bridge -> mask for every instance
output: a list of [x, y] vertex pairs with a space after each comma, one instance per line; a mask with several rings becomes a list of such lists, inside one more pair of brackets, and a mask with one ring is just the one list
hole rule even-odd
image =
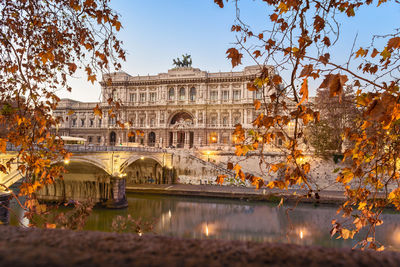
[[[68, 172], [63, 175], [64, 180], [58, 180], [52, 185], [47, 186], [38, 192], [39, 197], [51, 200], [67, 200], [72, 197], [76, 200], [84, 199], [88, 196], [92, 198], [97, 202], [102, 202], [107, 201], [109, 207], [122, 207], [126, 205], [125, 188], [127, 180], [133, 182], [140, 183], [150, 181], [154, 183], [172, 183], [174, 178], [173, 165], [173, 154], [165, 149], [149, 147], [100, 146], [66, 145], [66, 149], [72, 153], [72, 157], [67, 161], [54, 162], [53, 164], [62, 164]], [[17, 164], [13, 164], [8, 174], [0, 173], [0, 183], [8, 187], [19, 181], [22, 177], [21, 173], [17, 170]], [[4, 164], [10, 159], [17, 155], [18, 147], [7, 146], [7, 154], [0, 154], [0, 162]]]

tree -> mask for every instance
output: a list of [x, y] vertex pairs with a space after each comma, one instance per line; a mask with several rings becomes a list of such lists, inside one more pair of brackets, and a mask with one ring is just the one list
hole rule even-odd
[[335, 154], [343, 154], [343, 136], [347, 128], [354, 128], [356, 124], [356, 119], [359, 114], [354, 102], [354, 93], [351, 87], [346, 87], [340, 99], [339, 96], [329, 97], [329, 89], [325, 88], [318, 88], [316, 96], [313, 105], [315, 109], [319, 111], [320, 115], [320, 121], [308, 125], [306, 133], [307, 139], [315, 150], [316, 154], [325, 157]]
[[125, 58], [125, 53], [114, 33], [122, 27], [118, 16], [109, 6], [109, 0], [0, 0], [0, 80], [0, 103], [10, 108], [0, 114], [0, 125], [4, 125], [6, 134], [0, 138], [0, 151], [6, 153], [6, 143], [18, 147], [18, 154], [5, 164], [0, 164], [0, 171], [5, 172], [10, 171], [12, 163], [18, 164], [17, 169], [24, 178], [21, 187], [21, 194], [28, 197], [24, 207], [28, 210], [27, 216], [31, 219], [34, 213], [44, 213], [46, 208], [35, 199], [34, 191], [62, 176], [63, 168], [53, 163], [70, 157], [70, 153], [64, 149], [62, 141], [52, 131], [62, 119], [53, 117], [52, 113], [60, 99], [54, 93], [61, 88], [72, 89], [68, 86], [67, 78], [75, 73], [79, 67], [84, 70], [89, 81], [93, 82], [97, 79], [96, 73], [112, 68], [120, 69], [120, 65], [117, 60]]
[[[314, 1], [266, 0], [268, 24], [263, 30], [255, 31], [240, 18], [240, 1], [232, 0], [236, 7], [236, 21], [231, 30], [237, 33], [236, 46], [227, 50], [227, 56], [232, 62], [233, 67], [240, 64], [244, 53], [260, 65], [260, 75], [247, 86], [249, 90], [269, 90], [278, 86], [282, 87], [281, 91], [265, 96], [262, 107], [263, 111], [253, 124], [264, 143], [278, 137], [273, 133], [280, 130], [286, 138], [286, 158], [284, 162], [268, 166], [271, 172], [283, 170], [285, 174], [281, 179], [268, 183], [268, 187], [286, 188], [294, 184], [299, 184], [310, 192], [308, 196], [316, 195], [309, 181], [310, 164], [299, 159], [303, 158], [302, 138], [305, 125], [312, 121], [319, 122], [318, 114], [310, 107], [306, 105], [309, 93], [309, 84], [321, 82], [320, 88], [328, 88], [330, 97], [342, 97], [345, 86], [350, 85], [357, 89], [354, 101], [360, 111], [361, 116], [354, 129], [346, 129], [345, 138], [352, 144], [343, 155], [352, 163], [349, 167], [342, 169], [337, 179], [343, 186], [347, 200], [339, 210], [345, 218], [345, 222], [333, 222], [332, 235], [338, 234], [342, 238], [351, 238], [364, 227], [368, 227], [368, 236], [359, 244], [362, 248], [383, 249], [374, 237], [375, 227], [382, 223], [379, 217], [385, 207], [393, 206], [400, 211], [400, 190], [399, 186], [400, 172], [399, 150], [400, 98], [399, 86], [400, 76], [400, 29], [389, 29], [383, 25], [384, 34], [370, 35], [370, 45], [357, 47], [355, 35], [353, 40], [354, 46], [348, 50], [349, 58], [342, 62], [332, 55], [338, 40], [342, 40], [340, 20], [357, 16], [359, 9], [375, 9], [393, 8], [388, 5], [398, 5], [398, 0], [392, 3], [384, 1], [332, 1], [318, 0]], [[252, 150], [259, 139], [243, 138], [243, 142], [235, 147], [241, 152]], [[274, 114], [271, 103], [283, 110], [285, 115]], [[263, 178], [247, 176], [258, 185], [265, 183]], [[284, 130], [289, 123], [294, 123], [295, 130], [290, 134]], [[266, 65], [274, 65], [280, 75], [270, 72]], [[241, 135], [243, 131], [240, 126], [235, 130], [235, 135]], [[223, 8], [224, 0], [215, 0], [216, 4]], [[255, 103], [255, 108], [260, 109], [260, 103]], [[237, 172], [244, 180], [248, 177]], [[290, 111], [289, 104], [294, 108]]]

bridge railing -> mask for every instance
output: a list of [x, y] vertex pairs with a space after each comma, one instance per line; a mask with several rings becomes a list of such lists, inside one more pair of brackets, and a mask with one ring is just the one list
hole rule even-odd
[[[94, 152], [119, 151], [140, 152], [147, 152], [166, 153], [167, 149], [151, 147], [135, 147], [117, 146], [113, 146], [83, 145], [64, 145], [64, 146], [68, 151], [73, 152]], [[6, 149], [8, 151], [18, 151], [21, 149], [11, 144], [7, 144]]]
[[68, 151], [75, 152], [95, 152], [116, 151], [120, 151], [141, 152], [159, 152], [164, 153], [168, 151], [166, 149], [151, 147], [136, 147], [116, 146], [105, 146], [75, 145], [65, 145], [65, 147]]

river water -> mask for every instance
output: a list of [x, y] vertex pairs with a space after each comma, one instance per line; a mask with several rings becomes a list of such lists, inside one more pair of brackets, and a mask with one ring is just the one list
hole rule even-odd
[[[159, 195], [150, 195], [127, 193], [129, 205], [128, 209], [115, 210], [95, 208], [88, 220], [85, 229], [89, 230], [112, 231], [112, 223], [118, 215], [125, 217], [129, 215], [135, 219], [140, 219], [144, 222], [151, 222], [153, 226], [153, 233], [169, 236], [184, 238], [211, 239], [238, 240], [264, 242], [279, 242], [330, 247], [353, 247], [361, 237], [356, 237], [352, 240], [346, 240], [331, 238], [329, 233], [332, 219], [337, 218], [336, 207], [323, 205], [317, 206], [310, 204], [302, 204], [291, 210], [291, 205], [278, 208], [276, 203], [258, 202], [212, 198], [178, 197]], [[394, 250], [400, 250], [400, 214], [389, 209], [383, 216], [384, 225], [377, 227], [376, 236], [378, 240], [388, 248]], [[15, 216], [10, 216], [12, 226], [20, 224]], [[21, 212], [13, 202], [14, 213], [21, 216]]]

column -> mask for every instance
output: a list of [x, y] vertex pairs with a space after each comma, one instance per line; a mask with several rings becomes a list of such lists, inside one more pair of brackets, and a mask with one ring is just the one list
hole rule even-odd
[[189, 148], [189, 131], [185, 131], [185, 137], [184, 146], [185, 148]]
[[177, 142], [177, 132], [175, 131], [173, 131], [173, 146], [175, 146], [176, 148]]
[[129, 205], [128, 204], [126, 197], [126, 180], [127, 179], [114, 176], [113, 176], [109, 179], [111, 180], [110, 193], [110, 197], [107, 202], [106, 205], [107, 208], [116, 209], [125, 208]]

